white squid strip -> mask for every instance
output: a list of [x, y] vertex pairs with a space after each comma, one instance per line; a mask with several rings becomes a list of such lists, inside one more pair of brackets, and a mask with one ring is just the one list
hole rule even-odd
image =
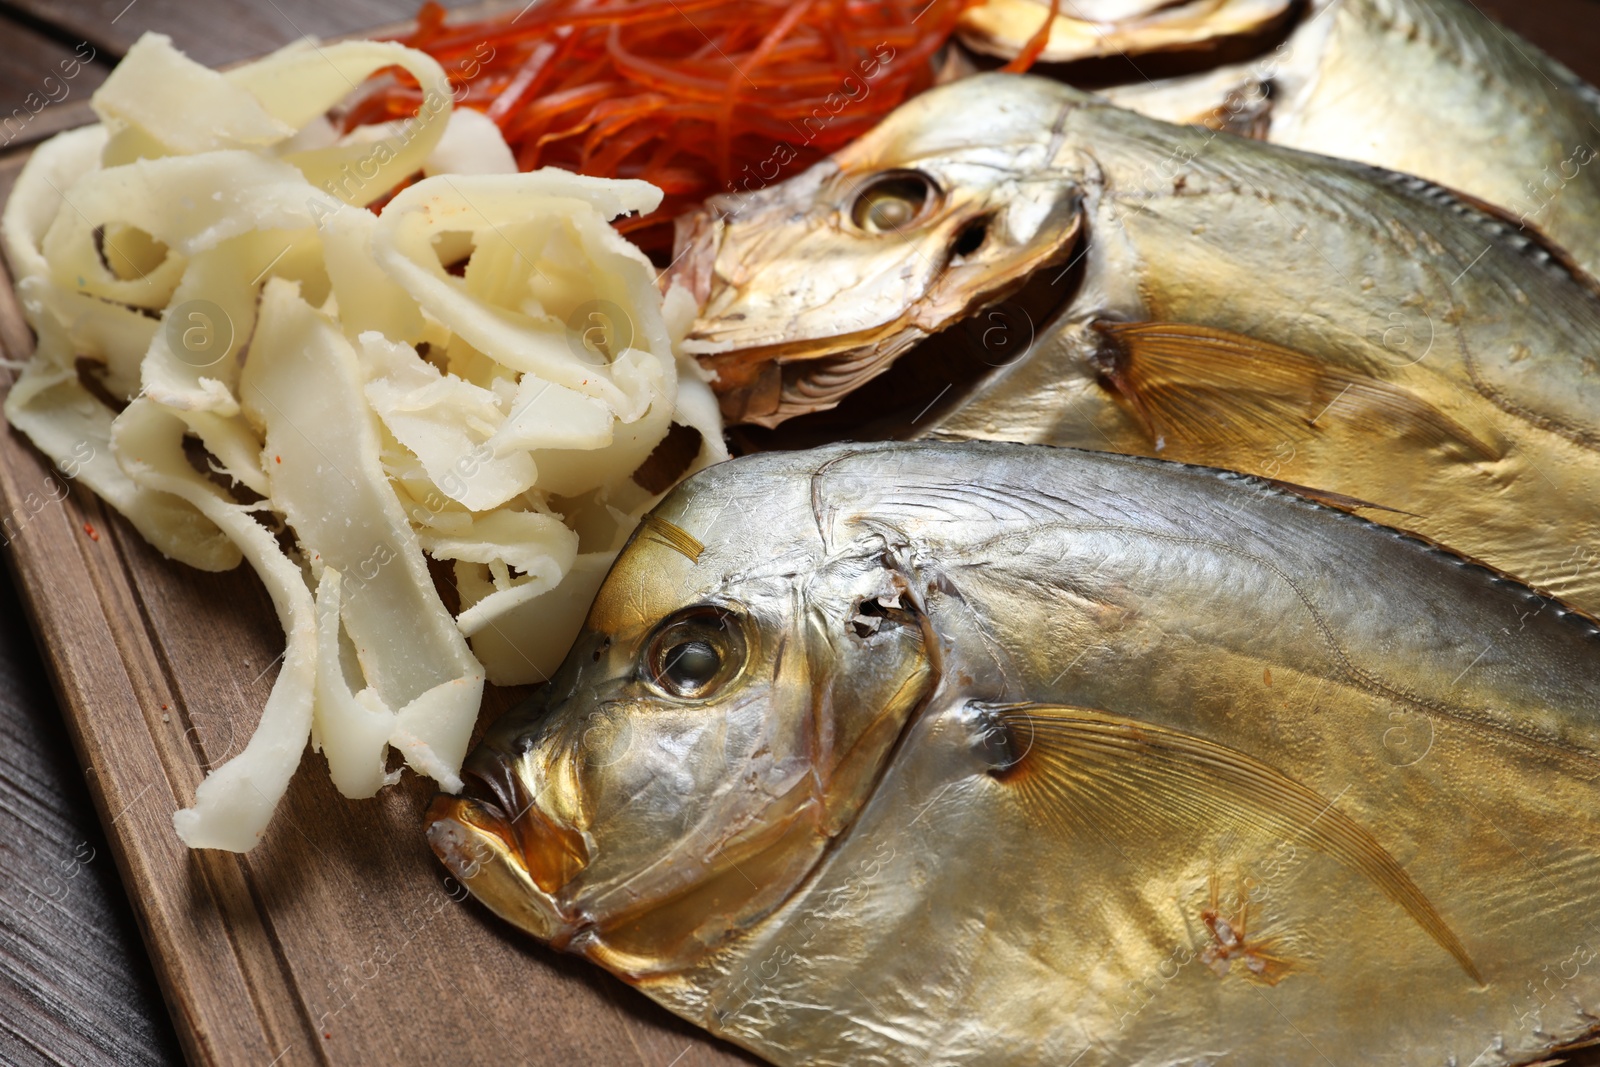
[[393, 42], [351, 41], [305, 48], [289, 47], [224, 75], [259, 99], [271, 114], [297, 131], [324, 115], [372, 73], [396, 65], [414, 76], [423, 92], [423, 103], [417, 116], [403, 124], [395, 134], [375, 142], [344, 144], [289, 153], [283, 157], [298, 166], [313, 185], [348, 203], [363, 207], [391, 191], [399, 182], [422, 168], [444, 135], [453, 107], [452, 89], [443, 69], [429, 55]]
[[22, 170], [0, 216], [0, 237], [14, 280], [21, 281], [32, 276], [48, 276], [52, 271], [42, 248], [45, 234], [64, 205], [64, 192], [86, 174], [98, 168], [100, 156], [108, 137], [104, 126], [92, 125], [57, 135], [35, 149]]
[[504, 420], [496, 394], [453, 375], [447, 376], [419, 358], [412, 346], [392, 343], [373, 332], [359, 337], [366, 378], [364, 396], [395, 438], [419, 458], [430, 479], [449, 498], [474, 512], [501, 506], [534, 486], [537, 476], [536, 464], [524, 453], [497, 453], [485, 444]]
[[424, 321], [421, 311], [401, 286], [377, 265], [373, 257], [372, 238], [377, 226], [377, 216], [366, 210], [348, 207], [324, 219], [321, 229], [326, 268], [338, 309], [340, 324], [352, 342], [363, 333], [375, 331], [391, 341], [415, 345], [423, 339]]
[[[274, 278], [263, 294], [260, 322], [240, 386], [247, 416], [264, 428], [270, 497], [289, 523], [315, 571], [332, 566], [344, 576], [341, 615], [368, 685], [397, 717], [392, 742], [414, 769], [434, 777], [450, 792], [461, 788], [456, 770], [464, 756], [481, 697], [484, 674], [438, 596], [409, 523], [380, 463], [376, 425], [364, 408], [357, 354], [336, 324], [301, 300], [293, 284]], [[324, 745], [334, 744], [332, 735], [323, 734]]]
[[91, 105], [104, 122], [134, 127], [174, 155], [234, 148], [266, 147], [291, 138], [297, 130], [268, 112], [255, 96], [226, 77], [183, 55], [165, 35], [150, 33], [139, 37], [91, 99]]
[[592, 179], [548, 168], [528, 175], [440, 176], [419, 183], [401, 192], [385, 207], [372, 243], [377, 261], [426, 311], [479, 351], [510, 369], [531, 373], [603, 401], [615, 410], [627, 407], [628, 397], [615, 385], [605, 367], [584, 361], [572, 349], [567, 325], [552, 315], [535, 316], [476, 297], [468, 289], [468, 281], [450, 276], [441, 265], [431, 241], [435, 235], [451, 231], [471, 232], [480, 244], [474, 262], [488, 248], [502, 247], [502, 257], [518, 262], [517, 278], [554, 267], [534, 249], [520, 248], [500, 235], [524, 219], [593, 216], [613, 217], [628, 211], [650, 211], [660, 202], [661, 192], [645, 182]]
[[114, 435], [117, 453], [128, 474], [143, 487], [176, 495], [191, 503], [226, 533], [256, 571], [270, 595], [287, 640], [282, 664], [257, 726], [244, 750], [210, 773], [196, 789], [194, 806], [174, 813], [173, 822], [178, 835], [188, 846], [242, 852], [251, 849], [263, 834], [299, 762], [310, 732], [317, 649], [314, 605], [300, 568], [282, 553], [272, 532], [192, 468], [183, 454], [184, 422], [146, 398], [139, 398], [118, 417]]
[[399, 772], [386, 771], [386, 755], [397, 728], [397, 716], [370, 687], [352, 693], [341, 665], [340, 637], [342, 630], [342, 577], [336, 569], [325, 566], [316, 594], [318, 657], [314, 714], [316, 729], [314, 735], [327, 760], [332, 781], [343, 795], [356, 798], [374, 796], [381, 788], [398, 780]]
[[184, 499], [135, 483], [119, 465], [112, 444], [114, 413], [83, 387], [71, 367], [64, 368], [51, 360], [71, 357], [53, 330], [41, 330], [37, 350], [6, 397], [4, 409], [8, 423], [28, 436], [37, 448], [129, 520], [138, 532], [162, 554], [205, 571], [224, 571], [239, 565], [240, 552], [217, 525]]
[[159, 325], [155, 320], [129, 308], [80, 293], [63, 290], [41, 274], [22, 279], [15, 289], [28, 319], [37, 329], [41, 316], [46, 315], [64, 329], [70, 342], [70, 351], [63, 350], [63, 356], [86, 357], [105, 364], [105, 387], [113, 394], [130, 401], [138, 391], [142, 362]]

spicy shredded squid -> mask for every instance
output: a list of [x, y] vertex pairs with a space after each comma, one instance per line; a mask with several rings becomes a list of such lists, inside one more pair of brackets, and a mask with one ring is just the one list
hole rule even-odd
[[[647, 180], [664, 191], [663, 204], [653, 212], [619, 221], [618, 227], [649, 249], [671, 244], [671, 219], [710, 194], [759, 188], [809, 165], [870, 129], [895, 107], [935, 82], [937, 57], [972, 0], [548, 0], [494, 18], [446, 26], [444, 9], [430, 1], [403, 42], [437, 59], [462, 106], [480, 110], [497, 124], [522, 171], [550, 165], [586, 174]], [[346, 130], [413, 114], [426, 92], [413, 73], [396, 69], [371, 81], [343, 116]]]

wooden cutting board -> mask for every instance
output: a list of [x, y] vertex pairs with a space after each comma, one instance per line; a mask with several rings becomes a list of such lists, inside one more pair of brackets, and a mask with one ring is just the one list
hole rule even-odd
[[[553, 953], [499, 922], [447, 877], [422, 838], [420, 820], [432, 783], [415, 775], [371, 800], [349, 801], [332, 788], [321, 756], [308, 754], [263, 841], [248, 855], [190, 851], [175, 837], [170, 815], [190, 803], [204, 773], [244, 747], [275, 677], [284, 641], [265, 591], [247, 566], [214, 576], [166, 560], [83, 487], [68, 482], [19, 432], [0, 430], [0, 531], [106, 833], [187, 1057], [192, 1064], [297, 1065], [525, 1064], [690, 1067], [760, 1062], [686, 1024], [587, 962]], [[10, 361], [27, 358], [33, 339], [0, 267], [0, 348]], [[522, 694], [490, 688], [485, 700], [485, 724]], [[8, 196], [23, 159], [0, 162], [0, 202]]]

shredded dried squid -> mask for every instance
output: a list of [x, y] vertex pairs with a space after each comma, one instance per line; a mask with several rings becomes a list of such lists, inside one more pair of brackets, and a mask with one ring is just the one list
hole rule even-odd
[[[725, 457], [716, 405], [699, 371], [676, 351], [693, 313], [679, 292], [660, 295], [651, 263], [611, 228], [611, 219], [654, 211], [662, 195], [653, 185], [545, 171], [516, 175], [495, 124], [453, 109], [452, 87], [433, 58], [390, 42], [296, 46], [224, 74], [192, 62], [158, 34], [139, 40], [92, 101], [101, 122], [43, 144], [19, 177], [0, 234], [37, 347], [5, 401], [6, 417], [52, 459], [74, 461], [80, 478], [166, 556], [217, 572], [248, 560], [267, 588], [286, 636], [284, 659], [249, 744], [200, 784], [192, 807], [174, 813], [175, 830], [189, 846], [246, 851], [262, 837], [309, 741], [344, 795], [365, 798], [399, 778], [394, 757], [453, 792], [485, 684], [538, 682], [566, 653], [601, 574], [655, 496], [632, 478], [675, 423], [698, 432], [702, 443], [690, 470]], [[367, 75], [398, 66], [422, 88], [415, 115], [341, 137], [326, 115]], [[453, 572], [453, 614], [428, 568], [430, 556]]]

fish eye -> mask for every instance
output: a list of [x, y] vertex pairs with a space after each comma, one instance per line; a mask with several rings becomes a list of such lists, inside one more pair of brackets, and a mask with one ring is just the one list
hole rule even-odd
[[667, 696], [679, 699], [704, 699], [720, 689], [738, 673], [744, 658], [744, 645], [736, 617], [725, 608], [700, 606], [677, 613], [662, 624], [647, 644], [642, 665], [643, 679], [653, 688]]
[[869, 233], [887, 233], [899, 231], [918, 221], [938, 196], [938, 190], [931, 178], [917, 171], [890, 171], [872, 178], [859, 192], [852, 208], [851, 217], [856, 226]]

